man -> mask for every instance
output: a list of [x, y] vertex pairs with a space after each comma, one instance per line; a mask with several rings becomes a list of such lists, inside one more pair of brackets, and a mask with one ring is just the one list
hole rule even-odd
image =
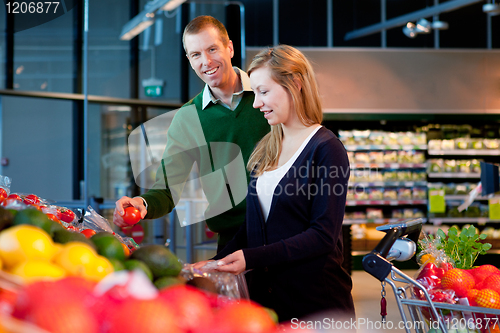
[[[270, 129], [266, 119], [252, 106], [254, 97], [250, 87], [249, 79], [246, 73], [231, 65], [231, 59], [234, 55], [233, 45], [222, 23], [210, 16], [199, 16], [191, 21], [185, 28], [183, 36], [183, 45], [191, 66], [196, 73], [206, 84], [204, 90], [186, 104], [175, 116], [167, 133], [168, 139], [161, 166], [159, 167], [154, 188], [141, 196], [133, 198], [123, 197], [116, 202], [113, 222], [120, 227], [126, 226], [123, 220], [124, 208], [134, 205], [141, 213], [142, 218], [151, 219], [158, 218], [172, 211], [182, 191], [182, 187], [174, 186], [185, 182], [193, 164], [197, 164], [201, 176], [207, 178], [218, 171], [225, 170], [225, 166], [235, 160], [234, 150], [223, 148], [222, 152], [213, 150], [222, 143], [231, 143], [238, 146], [245, 165], [256, 144]], [[209, 207], [205, 213], [207, 225], [213, 231], [218, 233], [218, 252], [232, 239], [243, 222], [245, 214], [245, 200], [235, 200], [231, 195], [230, 181], [227, 174], [223, 171], [225, 181], [218, 181], [218, 185], [202, 186], [209, 202]], [[228, 207], [220, 204], [228, 191], [232, 206]], [[200, 131], [193, 130], [197, 123], [202, 126]], [[241, 178], [246, 174], [246, 185], [250, 179], [246, 170]]]

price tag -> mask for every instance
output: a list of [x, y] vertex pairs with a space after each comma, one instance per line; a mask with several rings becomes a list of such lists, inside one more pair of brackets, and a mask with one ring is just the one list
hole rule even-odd
[[444, 189], [433, 189], [429, 190], [429, 212], [432, 213], [444, 213], [446, 210], [445, 198]]
[[489, 199], [489, 218], [493, 220], [500, 220], [500, 198], [491, 198], [493, 199]]

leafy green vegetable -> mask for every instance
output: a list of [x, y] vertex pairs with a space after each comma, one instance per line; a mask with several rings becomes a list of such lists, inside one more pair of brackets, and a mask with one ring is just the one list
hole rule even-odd
[[466, 269], [471, 269], [479, 254], [484, 254], [493, 246], [488, 243], [481, 243], [480, 240], [484, 240], [487, 236], [484, 234], [478, 235], [475, 227], [471, 225], [469, 228], [464, 228], [460, 233], [457, 227], [454, 226], [449, 229], [447, 236], [442, 229], [438, 229], [437, 234], [437, 239], [439, 239], [437, 248], [442, 250], [452, 259], [453, 259], [457, 268]]

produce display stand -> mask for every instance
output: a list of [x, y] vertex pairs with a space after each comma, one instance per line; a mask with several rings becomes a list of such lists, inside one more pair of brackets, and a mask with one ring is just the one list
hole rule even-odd
[[[404, 236], [416, 243], [422, 227], [421, 219], [409, 220], [400, 223], [386, 226], [380, 231], [385, 231], [386, 235], [370, 253], [363, 257], [363, 269], [382, 282], [390, 285], [394, 293], [399, 312], [405, 325], [404, 330], [409, 333], [414, 332], [420, 333], [427, 332], [493, 332], [488, 324], [493, 323], [500, 325], [500, 310], [466, 305], [433, 302], [424, 286], [394, 266], [390, 261], [391, 249], [395, 242]], [[425, 300], [411, 299], [412, 288], [419, 288], [425, 296]], [[397, 286], [396, 282], [406, 284], [403, 286]]]

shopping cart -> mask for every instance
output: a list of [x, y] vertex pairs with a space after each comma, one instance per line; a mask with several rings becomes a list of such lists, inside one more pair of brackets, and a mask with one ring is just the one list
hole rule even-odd
[[[371, 252], [363, 257], [362, 263], [364, 270], [382, 282], [383, 287], [385, 283], [390, 285], [395, 295], [397, 305], [403, 321], [406, 332], [425, 332], [462, 333], [469, 332], [488, 333], [500, 332], [500, 310], [459, 304], [440, 303], [431, 301], [429, 294], [424, 286], [397, 268], [390, 262], [391, 260], [404, 261], [411, 259], [415, 253], [422, 226], [422, 219], [411, 219], [400, 223], [384, 225], [376, 229], [386, 232], [385, 236]], [[421, 291], [422, 299], [412, 299], [412, 289]], [[405, 284], [397, 287], [396, 282]]]

